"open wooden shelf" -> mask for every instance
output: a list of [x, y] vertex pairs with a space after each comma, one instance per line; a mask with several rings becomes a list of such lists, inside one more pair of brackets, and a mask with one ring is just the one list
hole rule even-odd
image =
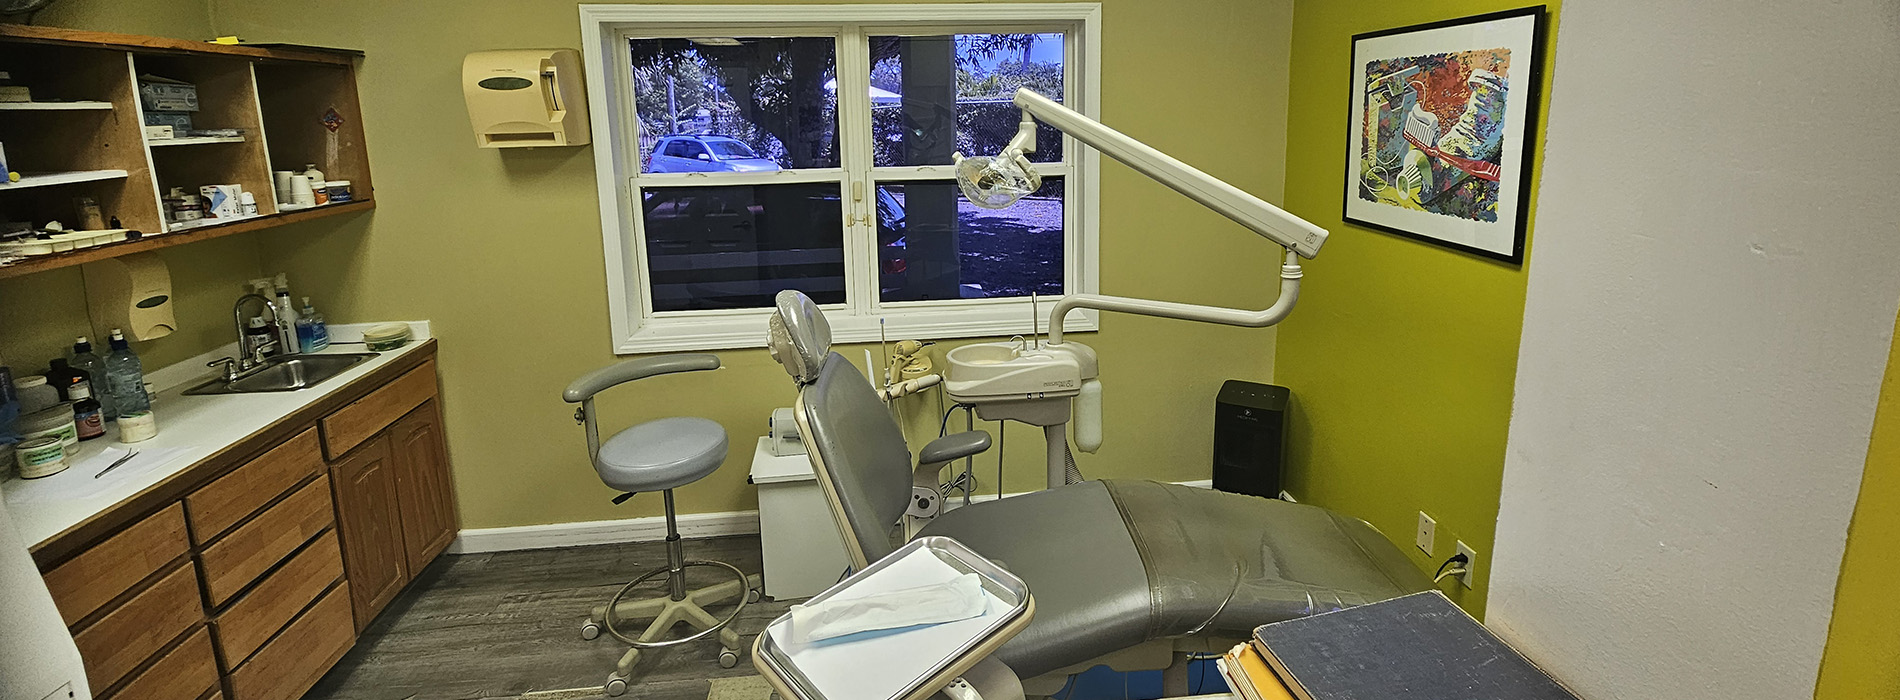
[[[64, 253], [30, 257], [0, 268], [0, 279], [374, 207], [355, 73], [356, 54], [311, 49], [221, 45], [169, 39], [0, 23], [0, 66], [10, 66], [12, 78], [31, 90], [33, 102], [0, 103], [0, 135], [10, 168], [31, 173], [17, 183], [0, 184], [0, 221], [73, 224], [85, 199], [97, 204], [103, 216], [149, 237]], [[239, 129], [242, 136], [192, 136], [146, 140], [143, 130], [149, 119], [138, 88], [144, 74], [193, 85], [197, 109], [190, 114], [191, 129]], [[192, 221], [182, 226], [167, 220], [165, 194], [175, 189], [195, 196], [208, 185], [237, 185], [256, 201], [257, 215], [236, 219]], [[314, 163], [329, 181], [349, 180], [356, 202], [292, 211], [280, 209], [271, 170], [301, 170]]]
[[184, 137], [161, 139], [147, 139], [147, 146], [156, 147], [182, 146], [229, 143], [242, 143], [247, 140], [242, 136], [202, 136], [198, 137]]
[[33, 188], [127, 178], [129, 174], [126, 170], [110, 169], [97, 170], [39, 173], [22, 173], [20, 181], [0, 183], [0, 192], [29, 189]]
[[111, 110], [115, 108], [111, 102], [86, 100], [86, 101], [54, 102], [0, 102], [0, 111], [73, 111], [96, 110]]
[[325, 205], [270, 215], [263, 215], [120, 242], [62, 253], [29, 257], [10, 265], [0, 265], [0, 279], [15, 277], [136, 253], [149, 251], [335, 215], [366, 211], [374, 208], [374, 201], [359, 200], [340, 204]]

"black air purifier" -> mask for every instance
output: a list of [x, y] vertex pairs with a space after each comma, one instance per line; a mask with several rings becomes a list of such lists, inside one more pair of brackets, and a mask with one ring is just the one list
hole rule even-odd
[[1286, 414], [1291, 391], [1284, 387], [1229, 379], [1218, 393], [1214, 425], [1213, 487], [1221, 491], [1275, 498], [1280, 494]]

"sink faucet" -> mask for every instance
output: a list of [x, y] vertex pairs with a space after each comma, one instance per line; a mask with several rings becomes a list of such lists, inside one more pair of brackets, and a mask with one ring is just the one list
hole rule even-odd
[[[264, 361], [266, 351], [277, 345], [278, 330], [281, 319], [276, 305], [268, 298], [256, 293], [248, 293], [239, 297], [233, 307], [234, 326], [239, 336], [239, 353], [236, 359], [228, 357], [207, 363], [212, 367], [223, 366], [224, 381], [233, 381], [261, 366]], [[262, 304], [268, 312], [272, 330], [270, 335], [261, 339], [246, 332], [244, 311], [247, 303], [253, 301]]]

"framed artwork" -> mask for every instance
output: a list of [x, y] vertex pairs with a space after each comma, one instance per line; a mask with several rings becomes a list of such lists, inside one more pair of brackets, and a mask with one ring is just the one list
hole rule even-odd
[[1540, 90], [1545, 8], [1537, 6], [1353, 36], [1351, 123], [1343, 217], [1347, 222], [1517, 264], [1523, 260], [1533, 136]]

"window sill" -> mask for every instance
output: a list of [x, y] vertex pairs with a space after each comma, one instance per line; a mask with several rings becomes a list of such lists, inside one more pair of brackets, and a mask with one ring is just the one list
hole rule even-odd
[[[1033, 323], [1027, 305], [996, 305], [975, 309], [908, 310], [884, 315], [852, 315], [845, 309], [825, 309], [835, 344], [864, 343], [903, 339], [934, 340], [980, 337], [1004, 337], [1048, 332], [1047, 317], [1052, 302], [1042, 302]], [[765, 348], [770, 310], [762, 309], [748, 313], [716, 316], [650, 317], [629, 337], [617, 339], [615, 352], [620, 355], [755, 348]], [[1073, 310], [1066, 319], [1065, 333], [1098, 331], [1096, 310]]]

